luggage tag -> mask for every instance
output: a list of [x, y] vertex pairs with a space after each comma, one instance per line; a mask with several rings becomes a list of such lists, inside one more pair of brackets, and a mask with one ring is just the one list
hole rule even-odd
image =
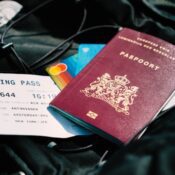
[[6, 24], [13, 18], [18, 14], [23, 7], [22, 5], [15, 1], [12, 1], [9, 0], [5, 1], [1, 1], [0, 4], [0, 27], [4, 26]]

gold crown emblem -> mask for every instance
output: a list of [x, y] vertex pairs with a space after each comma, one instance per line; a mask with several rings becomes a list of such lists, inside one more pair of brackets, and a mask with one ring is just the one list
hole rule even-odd
[[130, 83], [130, 82], [126, 77], [126, 75], [122, 76], [115, 75], [117, 76], [114, 77], [114, 81], [121, 85], [125, 85]]
[[113, 80], [110, 75], [111, 74], [105, 73], [101, 76], [101, 77], [97, 77], [97, 79], [89, 84], [89, 86], [82, 90], [80, 90], [80, 92], [85, 94], [88, 97], [92, 97], [106, 102], [113, 107], [114, 107], [117, 112], [121, 112], [125, 114], [125, 115], [129, 115], [129, 106], [133, 104], [134, 100], [134, 99], [137, 95], [137, 92], [139, 88], [135, 86], [129, 86], [127, 85], [131, 82], [127, 79], [127, 76], [125, 75], [123, 76], [115, 75]]

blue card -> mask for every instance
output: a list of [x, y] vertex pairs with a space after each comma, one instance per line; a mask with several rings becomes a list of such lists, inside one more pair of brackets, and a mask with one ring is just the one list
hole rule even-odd
[[96, 55], [105, 45], [106, 44], [80, 44], [78, 50], [78, 59], [76, 67], [76, 74], [77, 74], [92, 60]]
[[71, 80], [73, 78], [94, 58], [94, 56], [106, 45], [102, 44], [80, 44], [78, 49], [78, 53], [65, 58], [60, 60], [60, 61], [48, 66], [47, 66], [46, 70], [48, 73], [52, 78], [60, 89], [63, 89]]

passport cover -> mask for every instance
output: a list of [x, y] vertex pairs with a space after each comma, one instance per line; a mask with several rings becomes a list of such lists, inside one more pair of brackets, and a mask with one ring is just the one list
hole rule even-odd
[[155, 118], [169, 99], [175, 88], [175, 46], [162, 40], [147, 34], [142, 33], [126, 28], [124, 28], [119, 32], [71, 82], [50, 104], [53, 107], [57, 109], [59, 113], [98, 134], [114, 141], [117, 140], [125, 144], [132, 140], [140, 132]]

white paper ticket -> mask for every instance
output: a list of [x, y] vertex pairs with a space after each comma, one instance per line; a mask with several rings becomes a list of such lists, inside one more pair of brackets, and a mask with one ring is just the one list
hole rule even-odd
[[[57, 87], [53, 82], [50, 77], [46, 76], [31, 75], [17, 74], [0, 74], [0, 134], [7, 135], [26, 135], [47, 136], [52, 137], [65, 138], [77, 135], [84, 135], [90, 133], [79, 127], [61, 116], [54, 111], [50, 112], [49, 113], [48, 108], [49, 102], [61, 91]], [[57, 119], [52, 116], [57, 114]]]

